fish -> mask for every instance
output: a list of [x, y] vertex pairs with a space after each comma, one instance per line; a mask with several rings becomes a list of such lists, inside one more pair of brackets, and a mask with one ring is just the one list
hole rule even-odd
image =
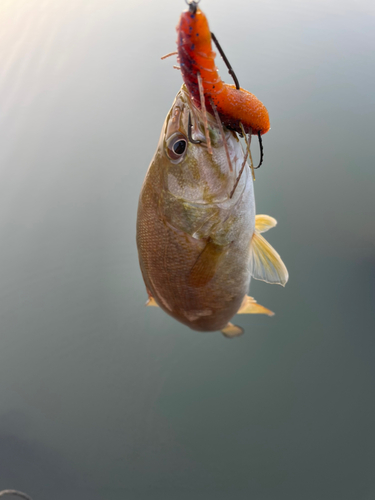
[[[285, 285], [288, 279], [288, 272], [278, 253], [265, 239], [262, 234], [276, 225], [276, 219], [266, 215], [256, 215], [253, 180], [249, 169], [244, 169], [247, 156], [235, 131], [220, 125], [211, 113], [205, 113], [196, 104], [186, 85], [182, 84], [163, 125], [158, 145], [144, 180], [139, 199], [137, 218], [137, 244], [140, 267], [148, 296], [148, 305], [159, 307], [170, 316], [194, 330], [203, 332], [220, 331], [228, 338], [238, 337], [244, 332], [242, 328], [229, 322], [235, 314], [266, 314], [270, 316], [274, 313], [258, 303], [247, 294], [251, 277], [271, 283]], [[205, 131], [206, 119], [213, 153], [209, 154]], [[229, 152], [231, 168], [226, 153]]]
[[205, 107], [212, 113], [215, 107], [223, 124], [241, 134], [242, 130], [241, 123], [245, 132], [255, 135], [262, 135], [268, 132], [270, 128], [269, 114], [265, 106], [255, 95], [240, 87], [237, 78], [235, 77], [236, 85], [228, 84], [221, 79], [215, 64], [215, 53], [212, 49], [212, 38], [216, 42], [229, 69], [230, 74], [235, 76], [215, 36], [211, 33], [206, 16], [197, 6], [198, 2], [190, 1], [188, 10], [182, 12], [177, 28], [177, 44], [178, 60], [184, 81], [196, 106], [200, 108], [201, 98], [199, 90], [199, 79], [201, 80], [205, 99]]

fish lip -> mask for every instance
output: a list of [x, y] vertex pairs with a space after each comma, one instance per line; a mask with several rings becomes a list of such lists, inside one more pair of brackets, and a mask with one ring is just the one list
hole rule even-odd
[[[191, 111], [194, 116], [195, 120], [199, 121], [199, 122], [203, 123], [203, 112], [195, 104], [184, 82], [180, 89], [179, 93], [181, 101], [186, 105], [191, 108]], [[213, 128], [218, 128], [218, 126], [215, 117], [211, 113], [207, 112], [207, 116], [208, 124]], [[201, 136], [204, 137], [204, 134]]]
[[[200, 140], [200, 146], [206, 149], [207, 145], [204, 131], [200, 129], [198, 125], [199, 123], [204, 124], [202, 112], [194, 103], [185, 84], [182, 84], [174, 103], [167, 117], [163, 137], [164, 150], [165, 152], [166, 141], [175, 133], [180, 133], [187, 137], [188, 137], [188, 131], [189, 113], [191, 114], [192, 120], [192, 128], [191, 132], [194, 136], [194, 140]], [[215, 118], [209, 113], [207, 113], [207, 117], [209, 126], [212, 130], [219, 130]], [[170, 159], [167, 154], [168, 161]]]

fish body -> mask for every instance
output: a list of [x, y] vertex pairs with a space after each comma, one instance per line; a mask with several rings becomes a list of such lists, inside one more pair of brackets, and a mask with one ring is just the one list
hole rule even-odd
[[[185, 85], [182, 85], [163, 126], [158, 146], [145, 178], [139, 199], [137, 223], [137, 243], [140, 266], [150, 300], [177, 320], [195, 330], [203, 331], [226, 330], [233, 315], [246, 306], [249, 312], [261, 312], [258, 305], [246, 295], [252, 275], [270, 281], [270, 273], [262, 267], [262, 260], [255, 245], [252, 252], [252, 242], [257, 234], [253, 182], [249, 169], [244, 170], [232, 197], [229, 197], [244, 160], [244, 155], [241, 144], [235, 132], [223, 128], [232, 165], [230, 170], [221, 134], [217, 123], [211, 114], [207, 112], [209, 132], [212, 146], [212, 155], [207, 151], [202, 112], [194, 103]], [[188, 140], [189, 114], [192, 122], [192, 136], [197, 144]], [[228, 337], [243, 332], [230, 330]], [[286, 278], [277, 273], [276, 282]], [[272, 227], [273, 222], [265, 221], [264, 226]], [[267, 248], [279, 256], [266, 241]], [[272, 261], [270, 269], [275, 267]], [[267, 314], [272, 312], [264, 308]]]

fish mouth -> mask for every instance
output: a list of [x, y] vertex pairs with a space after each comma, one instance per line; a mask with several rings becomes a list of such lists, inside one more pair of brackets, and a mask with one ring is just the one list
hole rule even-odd
[[[176, 97], [174, 105], [171, 110], [167, 122], [164, 137], [168, 137], [177, 132], [184, 134], [192, 144], [199, 144], [206, 147], [206, 138], [204, 130], [204, 117], [203, 113], [194, 103], [191, 98], [188, 89], [184, 83]], [[207, 111], [207, 122], [212, 135], [211, 139], [215, 142], [214, 146], [221, 146], [218, 126], [214, 117]]]
[[[246, 184], [247, 172], [243, 173], [243, 182], [237, 188], [235, 197], [230, 196], [242, 163], [243, 151], [240, 143], [235, 133], [219, 125], [214, 116], [208, 112], [204, 112], [195, 105], [184, 83], [176, 96], [175, 100], [167, 116], [159, 146], [165, 161], [164, 182], [165, 190], [175, 199], [179, 199], [191, 206], [197, 206], [217, 204], [233, 204], [238, 200]], [[182, 153], [175, 150], [176, 143], [182, 145]], [[207, 144], [208, 135], [211, 143], [211, 152]], [[207, 119], [207, 137], [205, 126], [205, 119]]]

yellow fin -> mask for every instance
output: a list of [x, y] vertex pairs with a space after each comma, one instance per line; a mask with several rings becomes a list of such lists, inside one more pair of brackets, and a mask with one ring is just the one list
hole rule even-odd
[[149, 298], [146, 303], [146, 304], [144, 305], [149, 306], [159, 307], [155, 300], [152, 296], [149, 296]]
[[270, 310], [259, 304], [257, 304], [257, 302], [254, 298], [247, 295], [245, 295], [245, 296], [239, 310], [238, 310], [237, 314], [265, 314], [269, 316], [274, 316], [274, 313]]
[[233, 323], [228, 323], [226, 327], [221, 330], [221, 332], [224, 336], [228, 338], [232, 338], [240, 336], [244, 333], [244, 331], [241, 327], [231, 324]]
[[219, 263], [228, 250], [229, 245], [224, 246], [216, 244], [211, 240], [209, 240], [191, 270], [188, 281], [188, 284], [197, 288], [205, 286], [215, 276]]
[[274, 227], [277, 225], [277, 220], [272, 217], [267, 215], [259, 214], [255, 216], [255, 230], [260, 233], [261, 233], [265, 232]]
[[251, 242], [250, 253], [250, 270], [251, 274], [255, 279], [264, 281], [271, 284], [280, 284], [284, 287], [289, 277], [288, 272], [280, 256], [276, 251], [256, 229]]

